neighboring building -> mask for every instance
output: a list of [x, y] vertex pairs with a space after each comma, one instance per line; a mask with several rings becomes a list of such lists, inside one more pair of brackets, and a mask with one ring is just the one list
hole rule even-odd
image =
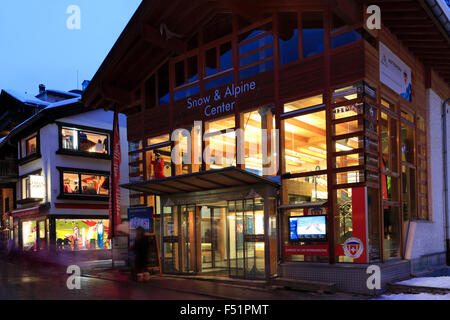
[[[11, 132], [10, 131], [14, 128], [39, 112], [53, 102], [81, 97], [81, 91], [77, 93], [51, 90], [46, 90], [44, 84], [39, 85], [39, 94], [35, 96], [27, 93], [21, 93], [14, 90], [2, 90], [0, 94], [0, 141]], [[0, 240], [7, 241], [12, 238], [12, 222], [11, 211], [16, 207], [15, 198], [15, 187], [18, 177], [17, 147], [9, 142], [6, 142], [0, 154], [0, 195], [1, 199], [0, 212]]]
[[[442, 102], [450, 96], [450, 34], [442, 27], [449, 20], [437, 19], [424, 1], [262, 1], [216, 1], [217, 5], [179, 0], [169, 3], [160, 2], [151, 6], [142, 3], [83, 94], [83, 102], [98, 109], [117, 109], [127, 115], [130, 171], [131, 206], [155, 206], [155, 226], [160, 238], [162, 267], [165, 273], [207, 274], [269, 280], [275, 277], [332, 282], [340, 290], [371, 293], [366, 285], [368, 264], [378, 264], [382, 271], [382, 291], [386, 284], [445, 264], [448, 211], [445, 207], [442, 148]], [[370, 3], [381, 6], [382, 26], [381, 30], [368, 30], [363, 14]], [[268, 136], [267, 131], [276, 128], [279, 136]], [[181, 156], [182, 163], [171, 162], [171, 156]], [[265, 138], [278, 143], [265, 145]], [[158, 155], [165, 162], [154, 162]]]
[[[88, 108], [81, 103], [79, 95], [52, 90], [38, 95], [42, 98], [57, 102], [51, 103], [34, 115], [13, 129], [0, 143], [0, 153], [6, 148], [16, 146], [15, 156], [18, 161], [18, 181], [14, 188], [16, 208], [10, 206], [15, 247], [25, 251], [39, 251], [56, 250], [88, 252], [94, 249], [104, 249], [107, 258], [110, 247], [110, 241], [107, 236], [109, 224], [108, 218], [109, 178], [111, 167], [111, 160], [113, 112]], [[125, 117], [119, 117], [122, 150], [126, 153], [128, 148]], [[122, 180], [126, 183], [128, 175], [128, 159], [125, 154], [121, 167]], [[128, 207], [128, 190], [122, 190], [122, 204], [124, 208]], [[60, 99], [70, 95], [72, 99]]]

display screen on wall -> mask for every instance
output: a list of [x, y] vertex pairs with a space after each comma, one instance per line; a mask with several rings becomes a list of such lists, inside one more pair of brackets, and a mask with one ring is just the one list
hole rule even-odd
[[380, 77], [380, 81], [382, 82], [407, 100], [411, 102], [411, 95], [412, 91], [411, 82], [411, 69], [397, 56], [388, 48], [384, 44], [380, 42], [379, 51], [379, 55]]
[[290, 240], [309, 241], [313, 240], [315, 241], [326, 240], [327, 233], [326, 232], [326, 215], [318, 215], [316, 216], [297, 216], [289, 217], [290, 229]]
[[56, 219], [56, 240], [58, 249], [65, 250], [84, 250], [107, 249], [111, 249], [110, 242], [107, 237], [109, 225], [109, 220], [105, 219]]

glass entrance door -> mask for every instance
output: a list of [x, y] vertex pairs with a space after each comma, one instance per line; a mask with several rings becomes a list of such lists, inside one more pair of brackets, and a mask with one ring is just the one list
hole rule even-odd
[[201, 271], [216, 271], [214, 272], [226, 271], [228, 267], [228, 240], [226, 219], [227, 208], [225, 207], [202, 206], [200, 210], [200, 222], [201, 254]]
[[229, 221], [228, 233], [230, 241], [229, 246], [230, 261], [229, 274], [232, 277], [238, 277], [251, 279], [264, 278], [265, 272], [264, 245], [264, 211], [262, 199], [252, 199], [246, 200], [230, 201], [228, 205], [228, 223]]
[[263, 279], [265, 275], [265, 245], [264, 222], [264, 202], [262, 198], [221, 202], [199, 206], [182, 206], [164, 207], [163, 244], [164, 273], [206, 273], [210, 275], [227, 275], [233, 277], [252, 279]]
[[190, 273], [195, 271], [196, 264], [195, 261], [196, 254], [195, 253], [195, 221], [194, 223], [195, 215], [195, 206], [182, 206], [181, 209], [181, 247], [180, 245], [182, 258], [181, 260], [182, 264], [181, 269], [184, 273]]

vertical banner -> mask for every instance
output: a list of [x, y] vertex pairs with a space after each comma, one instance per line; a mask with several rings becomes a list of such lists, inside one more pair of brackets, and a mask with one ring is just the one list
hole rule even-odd
[[110, 226], [108, 236], [111, 239], [115, 234], [116, 226], [121, 224], [121, 209], [120, 188], [119, 186], [120, 176], [121, 152], [120, 147], [120, 137], [119, 128], [118, 113], [117, 108], [114, 112], [113, 129], [113, 148], [112, 153], [113, 157], [111, 167], [110, 181], [109, 214]]

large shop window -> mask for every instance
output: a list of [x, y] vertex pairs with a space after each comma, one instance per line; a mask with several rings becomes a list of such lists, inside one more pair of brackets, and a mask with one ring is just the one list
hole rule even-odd
[[55, 219], [56, 229], [56, 249], [62, 251], [92, 250], [101, 249], [111, 249], [111, 243], [107, 236], [109, 227], [109, 220], [105, 219], [93, 219], [88, 218], [84, 219]]
[[146, 172], [147, 174], [146, 179], [156, 179], [168, 177], [172, 176], [171, 146], [169, 134], [165, 134], [158, 136], [147, 139], [147, 144], [145, 160], [146, 158]]
[[67, 150], [85, 152], [89, 153], [104, 154], [110, 154], [109, 142], [110, 135], [104, 132], [99, 132], [72, 127], [62, 126], [60, 132], [60, 136], [62, 149]]
[[198, 55], [194, 55], [178, 61], [175, 61], [174, 65], [175, 77], [175, 85], [174, 100], [176, 101], [187, 97], [192, 95], [199, 94], [200, 90], [198, 83], [198, 60]]
[[404, 220], [411, 219], [417, 219], [416, 189], [417, 185], [415, 159], [415, 128], [412, 126], [402, 118], [401, 123], [401, 154], [402, 168], [401, 175], [402, 173], [403, 213]]
[[169, 88], [170, 90], [169, 79], [169, 64], [167, 61], [158, 71], [158, 97], [159, 105], [161, 106], [169, 103], [170, 101], [170, 95]]
[[317, 171], [327, 169], [326, 152], [326, 124], [325, 111], [316, 112], [290, 118], [283, 120], [284, 132], [284, 149], [285, 172], [293, 173]]
[[272, 23], [268, 23], [249, 31], [244, 32], [239, 35], [239, 55], [240, 79], [242, 79], [273, 69], [273, 44]]
[[22, 246], [24, 251], [36, 251], [37, 247], [37, 225], [36, 221], [23, 221], [22, 224]]
[[276, 174], [276, 158], [277, 150], [275, 128], [275, 119], [271, 108], [266, 107], [243, 114], [243, 122], [241, 125], [244, 131], [245, 151], [245, 169], [256, 174], [266, 176], [271, 176]]
[[175, 174], [178, 175], [199, 172], [202, 161], [202, 149], [201, 130], [201, 126], [196, 126], [175, 130], [172, 134], [171, 138], [173, 142], [174, 149], [172, 151], [172, 161], [175, 168]]
[[323, 19], [322, 12], [302, 12], [302, 38], [303, 56], [304, 58], [323, 52], [324, 48], [324, 40]]
[[69, 169], [63, 169], [59, 168], [61, 173], [62, 181], [61, 196], [87, 196], [95, 198], [96, 197], [108, 197], [109, 193], [109, 173], [105, 172], [97, 172], [93, 173], [89, 172], [82, 172], [72, 171]]
[[279, 36], [279, 54], [280, 56], [279, 61], [280, 65], [288, 64], [288, 63], [296, 61], [299, 59], [299, 45], [298, 22], [298, 12], [283, 12], [278, 14], [278, 20], [279, 28], [278, 32]]
[[39, 138], [37, 133], [35, 133], [25, 138], [20, 141], [20, 148], [21, 152], [20, 156], [21, 158], [25, 158], [33, 155], [39, 153], [38, 146], [38, 138]]
[[236, 144], [235, 121], [234, 115], [223, 119], [207, 122], [205, 124], [205, 133], [204, 138], [205, 142], [204, 159], [207, 169], [211, 168], [212, 169], [222, 168], [236, 165]]
[[323, 104], [323, 96], [324, 95], [321, 94], [317, 95], [301, 99], [284, 104], [284, 113], [288, 113], [294, 111], [304, 109], [310, 107], [321, 105]]

